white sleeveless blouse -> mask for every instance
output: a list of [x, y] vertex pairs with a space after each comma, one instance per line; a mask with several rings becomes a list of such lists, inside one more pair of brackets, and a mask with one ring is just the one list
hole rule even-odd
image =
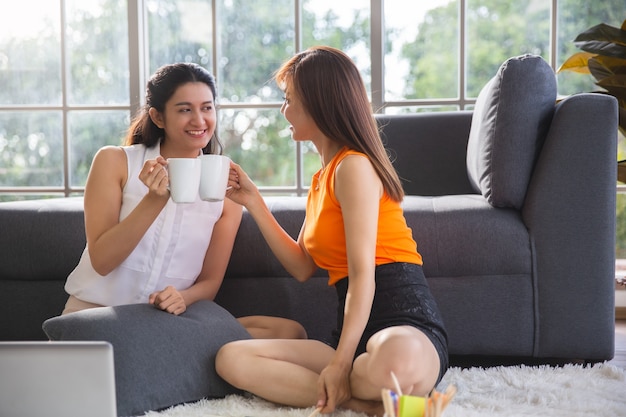
[[[128, 258], [107, 276], [101, 276], [93, 269], [87, 248], [84, 250], [78, 265], [68, 277], [65, 287], [67, 293], [87, 302], [109, 306], [138, 303], [146, 303], [150, 294], [171, 285], [180, 290], [188, 288], [194, 283], [200, 273], [215, 224], [222, 214], [223, 202], [206, 202], [197, 198], [194, 203], [176, 204], [170, 199]], [[123, 146], [128, 158], [128, 179], [123, 191], [123, 198], [119, 221], [128, 216], [149, 190], [137, 177], [146, 160], [156, 158], [160, 153], [160, 145], [149, 149], [142, 145]]]

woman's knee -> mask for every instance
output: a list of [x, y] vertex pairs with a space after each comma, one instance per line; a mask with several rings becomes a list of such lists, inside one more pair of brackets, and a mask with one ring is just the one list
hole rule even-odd
[[395, 383], [391, 374], [395, 376], [402, 386], [410, 392], [424, 394], [431, 390], [438, 378], [440, 365], [439, 355], [429, 338], [422, 332], [414, 327], [402, 327], [385, 329], [375, 335], [368, 341], [366, 361], [367, 372], [372, 380], [378, 380], [388, 387], [393, 387]]
[[242, 364], [245, 360], [246, 350], [241, 341], [234, 341], [224, 345], [217, 351], [215, 362], [216, 373], [235, 387], [239, 387], [237, 380], [241, 377], [240, 373], [246, 368], [244, 364], [242, 369]]
[[380, 331], [373, 335], [367, 343], [367, 352], [375, 358], [385, 359], [385, 362], [398, 364], [400, 366], [404, 365], [405, 367], [415, 360], [418, 361], [432, 350], [432, 343], [428, 337], [420, 330], [409, 326], [397, 326], [387, 328]]
[[222, 346], [218, 351], [216, 355], [215, 364], [217, 373], [221, 376], [223, 372], [224, 372], [230, 368], [228, 365], [233, 361], [229, 360], [232, 358], [232, 350], [231, 345], [235, 342], [231, 342]]

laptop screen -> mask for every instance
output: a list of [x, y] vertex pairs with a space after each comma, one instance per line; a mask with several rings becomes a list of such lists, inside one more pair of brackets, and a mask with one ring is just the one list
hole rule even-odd
[[117, 417], [116, 406], [113, 349], [112, 345], [106, 342], [0, 342], [0, 416], [23, 417], [55, 416], [72, 417]]

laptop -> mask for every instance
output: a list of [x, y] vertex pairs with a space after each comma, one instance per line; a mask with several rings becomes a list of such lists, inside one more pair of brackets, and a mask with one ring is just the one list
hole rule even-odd
[[109, 342], [76, 342], [43, 341], [39, 342], [0, 342], [0, 417], [117, 417], [116, 406], [113, 348]]

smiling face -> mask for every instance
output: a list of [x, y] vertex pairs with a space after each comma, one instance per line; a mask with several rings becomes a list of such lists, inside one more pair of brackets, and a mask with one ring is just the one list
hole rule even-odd
[[285, 88], [285, 98], [281, 108], [281, 112], [285, 118], [290, 124], [290, 129], [292, 133], [292, 137], [294, 141], [298, 141], [313, 140], [320, 135], [320, 131], [315, 123], [304, 107], [300, 99], [290, 87]]
[[150, 108], [150, 115], [155, 124], [166, 132], [161, 148], [162, 155], [166, 153], [168, 157], [177, 156], [197, 156], [201, 149], [206, 147], [214, 133], [216, 125], [216, 112], [213, 94], [208, 85], [202, 82], [190, 82], [181, 85], [166, 103], [164, 112], [160, 113], [154, 108]]

